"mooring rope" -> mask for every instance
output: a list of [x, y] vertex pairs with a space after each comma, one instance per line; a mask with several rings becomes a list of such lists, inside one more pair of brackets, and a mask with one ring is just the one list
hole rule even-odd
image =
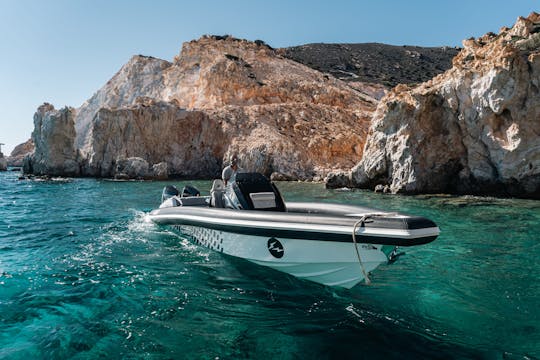
[[367, 214], [369, 215], [363, 215], [355, 224], [353, 228], [352, 236], [358, 260], [360, 264], [362, 272], [363, 273], [366, 285], [369, 285], [371, 282], [366, 271], [357, 246], [358, 246], [356, 239], [356, 230], [359, 224], [365, 225], [364, 224], [366, 219], [368, 219], [371, 215]]
[[383, 213], [385, 212], [376, 212], [374, 213], [364, 214], [354, 225], [352, 235], [353, 240], [358, 260], [360, 264], [362, 272], [364, 276], [366, 285], [369, 285], [371, 282], [369, 278], [363, 262], [360, 255], [358, 248], [357, 249], [358, 244], [356, 240], [356, 230], [358, 227], [358, 225], [365, 225], [366, 221], [375, 217], [393, 216], [397, 216], [400, 214], [396, 212]]

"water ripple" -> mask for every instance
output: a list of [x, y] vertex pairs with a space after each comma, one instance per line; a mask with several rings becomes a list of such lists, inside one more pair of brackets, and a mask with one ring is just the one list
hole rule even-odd
[[[162, 182], [111, 182], [86, 179], [46, 182], [18, 181], [15, 174], [0, 172], [0, 358], [12, 359], [87, 358], [333, 358], [532, 358], [540, 356], [540, 275], [537, 263], [540, 247], [535, 229], [540, 225], [540, 207], [537, 202], [487, 198], [435, 196], [413, 197], [383, 196], [361, 191], [339, 192], [323, 190], [319, 184], [279, 183], [283, 193], [290, 200], [336, 201], [425, 215], [435, 220], [444, 229], [438, 241], [422, 247], [407, 249], [396, 264], [380, 266], [372, 275], [373, 285], [346, 290], [328, 288], [196, 246], [184, 238], [148, 221], [146, 212], [158, 203]], [[193, 183], [202, 189], [210, 188], [210, 181]]]

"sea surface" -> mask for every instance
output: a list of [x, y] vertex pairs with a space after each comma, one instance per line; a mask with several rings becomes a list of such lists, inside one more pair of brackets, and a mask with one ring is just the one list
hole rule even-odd
[[[180, 236], [147, 221], [145, 214], [158, 205], [163, 186], [170, 183], [180, 186], [187, 182], [118, 182], [89, 179], [42, 181], [18, 180], [18, 172], [0, 172], [0, 359], [343, 359], [540, 359], [540, 201], [474, 197], [381, 195], [365, 191], [326, 190], [321, 183], [277, 183], [286, 200], [333, 202], [368, 206], [426, 216], [436, 222], [443, 232], [435, 242], [424, 246], [402, 249], [405, 253], [394, 264], [382, 265], [371, 274], [372, 285], [359, 285], [350, 290], [325, 287], [193, 245]], [[212, 184], [208, 181], [191, 181], [205, 194]]]

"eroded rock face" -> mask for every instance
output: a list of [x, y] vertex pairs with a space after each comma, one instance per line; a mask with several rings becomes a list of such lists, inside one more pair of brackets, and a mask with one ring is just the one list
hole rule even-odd
[[30, 156], [34, 151], [34, 144], [31, 138], [25, 142], [16, 146], [11, 153], [9, 157], [7, 157], [8, 166], [19, 167], [23, 167], [23, 161], [26, 156]]
[[[188, 111], [170, 103], [150, 101], [143, 105], [139, 104], [114, 110], [103, 108], [99, 110], [91, 124], [90, 132], [91, 136], [86, 149], [89, 155], [82, 163], [83, 173], [90, 176], [103, 177], [113, 177], [118, 173], [126, 174], [130, 177], [150, 178], [155, 177], [163, 178], [163, 164], [154, 170], [154, 166], [165, 162], [168, 175], [184, 177], [200, 177], [217, 176], [221, 170], [221, 162], [226, 142], [225, 136], [219, 124], [200, 111]], [[124, 171], [125, 160], [129, 158], [140, 158], [147, 162], [148, 171], [139, 174]]]
[[75, 109], [67, 107], [57, 110], [51, 104], [45, 103], [39, 107], [34, 116], [34, 130], [32, 134], [32, 139], [35, 145], [35, 150], [32, 156], [24, 159], [24, 172], [39, 175], [66, 176], [76, 176], [80, 175], [80, 169], [77, 157], [77, 150], [74, 145], [75, 134], [74, 119]]
[[463, 41], [464, 49], [454, 58], [452, 69], [417, 87], [397, 86], [380, 103], [374, 115], [362, 159], [352, 170], [351, 177], [355, 186], [373, 188], [378, 184], [388, 184], [392, 192], [415, 193], [436, 192], [494, 194], [540, 198], [540, 14], [533, 13], [527, 18], [519, 18], [512, 29], [503, 28], [498, 35], [490, 33], [478, 39]]
[[[54, 136], [65, 135], [59, 146], [50, 147], [51, 131], [35, 130], [36, 152], [28, 162], [27, 170], [42, 172], [62, 169], [65, 157], [76, 159], [80, 176], [163, 178], [166, 171], [169, 176], [208, 178], [219, 176], [225, 159], [234, 153], [239, 153], [242, 169], [294, 179], [311, 179], [316, 176], [323, 177], [328, 171], [348, 169], [361, 157], [370, 117], [377, 102], [373, 97], [349, 86], [345, 83], [281, 56], [263, 43], [224, 37], [206, 36], [184, 44], [182, 51], [172, 62], [136, 55], [92, 97], [76, 111], [70, 109], [75, 131], [54, 130]], [[58, 119], [44, 114], [54, 110], [38, 110], [36, 128], [41, 129], [44, 118]], [[59, 158], [47, 167], [47, 159]], [[74, 146], [76, 155], [71, 154]]]
[[227, 159], [233, 154], [240, 154], [241, 167], [247, 170], [260, 172], [268, 176], [274, 173], [280, 174], [282, 178], [295, 179], [311, 179], [318, 175], [325, 174], [333, 169], [348, 169], [361, 155], [363, 141], [367, 130], [359, 131], [368, 127], [368, 117], [358, 116], [340, 108], [303, 103], [275, 104], [244, 107], [228, 107], [224, 113], [222, 108], [208, 113], [222, 123], [224, 133], [229, 137], [223, 159]]
[[335, 106], [352, 110], [361, 110], [367, 106], [373, 106], [373, 99], [366, 95], [353, 90], [345, 83], [294, 61], [279, 56], [277, 52], [263, 44], [229, 37], [223, 38], [205, 36], [200, 39], [185, 43], [180, 54], [175, 58], [173, 66], [168, 67], [163, 73], [166, 89], [163, 95], [164, 100], [176, 100], [181, 107], [202, 109], [215, 108], [228, 105], [239, 106], [292, 103], [308, 103], [319, 105]]
[[97, 113], [101, 108], [116, 109], [126, 106], [134, 105], [139, 97], [146, 97], [154, 99], [161, 99], [164, 89], [163, 70], [171, 66], [170, 62], [152, 57], [137, 55], [131, 58], [109, 81], [78, 109], [75, 120], [76, 136], [75, 145], [84, 152], [84, 147], [87, 141], [92, 138], [91, 129], [91, 123]]

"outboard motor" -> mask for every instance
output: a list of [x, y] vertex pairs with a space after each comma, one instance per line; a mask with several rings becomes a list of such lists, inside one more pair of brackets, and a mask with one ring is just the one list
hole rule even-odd
[[185, 185], [182, 191], [182, 197], [200, 196], [200, 191], [196, 188], [190, 185]]
[[166, 186], [165, 186], [162, 192], [162, 197], [161, 201], [162, 203], [166, 200], [174, 196], [178, 196], [179, 194], [179, 192], [177, 188], [173, 185], [168, 185]]

